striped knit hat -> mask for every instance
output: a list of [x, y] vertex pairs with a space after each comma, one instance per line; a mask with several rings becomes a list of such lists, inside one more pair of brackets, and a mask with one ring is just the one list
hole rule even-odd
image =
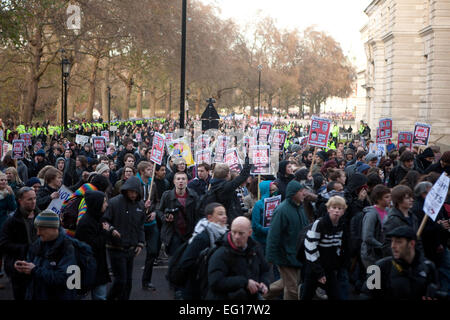
[[59, 228], [60, 224], [60, 219], [58, 215], [54, 212], [50, 210], [47, 209], [40, 213], [35, 219], [34, 224], [36, 228], [40, 227], [53, 228]]

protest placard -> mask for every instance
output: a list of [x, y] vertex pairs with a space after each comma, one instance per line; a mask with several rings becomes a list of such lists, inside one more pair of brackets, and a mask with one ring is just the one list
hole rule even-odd
[[429, 137], [430, 137], [431, 125], [426, 124], [422, 123], [416, 123], [413, 138], [413, 144], [416, 145], [426, 146], [428, 145]]
[[164, 154], [164, 150], [165, 138], [164, 136], [157, 132], [155, 132], [153, 139], [152, 149], [151, 154], [151, 158], [150, 160], [158, 164], [159, 165], [161, 165], [163, 158]]
[[210, 136], [205, 134], [198, 136], [196, 141], [196, 145], [195, 147], [199, 149], [205, 149], [209, 147], [210, 143]]
[[227, 146], [229, 139], [229, 137], [225, 136], [219, 136], [217, 140], [217, 145], [215, 149], [215, 153], [214, 162], [217, 163], [222, 163], [225, 161], [225, 157]]
[[32, 144], [32, 135], [29, 133], [23, 133], [21, 134], [20, 135], [20, 139], [25, 141], [25, 147], [31, 146]]
[[413, 134], [415, 133], [408, 131], [402, 131], [398, 133], [398, 146], [399, 150], [402, 146], [407, 146], [409, 150], [412, 150]]
[[110, 138], [109, 131], [101, 131], [101, 136], [105, 137], [107, 143], [108, 142], [110, 141]]
[[286, 140], [287, 134], [287, 132], [286, 131], [275, 129], [277, 130], [272, 130], [272, 133], [269, 140], [270, 144], [271, 144], [272, 150], [276, 150], [280, 151], [284, 150], [284, 145]]
[[311, 127], [308, 138], [308, 144], [312, 146], [324, 148], [327, 147], [330, 129], [331, 129], [331, 120], [327, 119], [320, 118], [313, 116], [311, 123]]
[[79, 145], [84, 146], [84, 144], [88, 143], [90, 138], [89, 136], [81, 135], [77, 134], [75, 140], [76, 144], [81, 144]]
[[384, 118], [379, 120], [379, 130], [380, 128], [379, 137], [380, 141], [382, 141], [393, 138], [392, 137], [392, 131], [393, 127], [392, 120], [391, 118]]
[[96, 137], [92, 137], [94, 153], [97, 155], [103, 155], [107, 153], [107, 148], [106, 141], [105, 137], [101, 136], [94, 136]]
[[135, 135], [137, 143], [138, 142], [142, 142], [142, 138], [141, 133], [136, 133]]
[[423, 207], [423, 211], [434, 221], [435, 221], [439, 212], [447, 197], [448, 192], [449, 188], [449, 180], [444, 171], [428, 193], [425, 199], [425, 202]]
[[236, 148], [231, 148], [226, 151], [225, 158], [225, 162], [229, 167], [231, 171], [233, 171], [240, 172], [242, 169], [241, 161], [240, 161], [237, 150]]
[[192, 154], [191, 149], [188, 143], [184, 138], [180, 138], [180, 139], [173, 140], [167, 145], [169, 154], [171, 156], [174, 158], [181, 157], [185, 159], [187, 167], [195, 165], [195, 163]]
[[72, 194], [73, 192], [69, 189], [63, 185], [62, 185], [58, 191], [59, 195], [59, 197], [51, 201], [47, 209], [48, 209], [54, 212], [59, 215], [60, 213], [63, 202], [67, 200]]
[[263, 226], [265, 227], [269, 227], [273, 216], [273, 214], [276, 208], [281, 202], [281, 195], [280, 195], [264, 199], [264, 222]]
[[269, 137], [273, 124], [270, 122], [263, 121], [265, 122], [261, 122], [259, 129], [257, 132], [257, 140], [259, 145], [263, 145], [267, 143], [269, 138]]
[[14, 159], [22, 159], [24, 158], [25, 150], [25, 141], [23, 140], [13, 140], [12, 145], [13, 156], [11, 157]]
[[205, 164], [211, 165], [211, 158], [212, 158], [210, 149], [203, 149], [198, 151], [197, 150], [195, 157], [196, 155], [196, 164], [198, 165], [202, 163], [207, 163]]
[[257, 145], [251, 147], [250, 152], [253, 165], [251, 169], [251, 175], [267, 175], [271, 174], [270, 157], [270, 145]]

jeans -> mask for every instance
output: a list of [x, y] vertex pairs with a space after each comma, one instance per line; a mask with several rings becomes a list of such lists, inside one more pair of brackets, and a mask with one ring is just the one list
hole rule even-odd
[[110, 290], [107, 297], [107, 300], [129, 300], [132, 286], [132, 279], [133, 265], [135, 254], [135, 250], [127, 250], [125, 251], [109, 249], [110, 262], [114, 277], [114, 281]]
[[341, 267], [338, 271], [337, 274], [339, 297], [340, 300], [348, 300], [349, 298], [349, 276], [348, 271], [345, 267]]
[[94, 288], [91, 292], [91, 296], [92, 300], [106, 300], [107, 296], [107, 286], [105, 283], [104, 285], [100, 285]]
[[153, 267], [153, 265], [157, 257], [158, 252], [159, 236], [159, 232], [158, 228], [156, 224], [149, 226], [145, 226], [146, 253], [146, 257], [144, 271], [142, 277], [142, 284], [151, 283]]

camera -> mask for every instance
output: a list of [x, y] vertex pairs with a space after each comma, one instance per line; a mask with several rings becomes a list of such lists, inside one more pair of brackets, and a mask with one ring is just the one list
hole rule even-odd
[[165, 211], [166, 218], [167, 217], [170, 215], [175, 215], [179, 210], [179, 208], [166, 208]]

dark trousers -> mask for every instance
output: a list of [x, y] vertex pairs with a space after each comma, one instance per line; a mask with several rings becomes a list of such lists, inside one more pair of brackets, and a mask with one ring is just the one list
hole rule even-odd
[[114, 277], [114, 281], [110, 290], [107, 297], [107, 300], [129, 300], [132, 286], [132, 276], [135, 253], [132, 249], [124, 251], [109, 249], [110, 262]]
[[320, 285], [326, 292], [329, 300], [339, 300], [339, 283], [337, 279], [337, 271], [327, 272], [325, 273], [326, 281], [325, 285], [320, 284], [318, 281], [317, 276], [308, 265], [304, 268], [305, 274], [303, 278], [303, 283], [301, 289], [301, 300], [312, 300], [315, 294], [316, 289]]
[[153, 267], [155, 261], [158, 256], [158, 249], [160, 240], [159, 236], [159, 232], [158, 228], [156, 224], [149, 226], [145, 226], [146, 253], [146, 257], [144, 271], [142, 277], [142, 284], [151, 283]]
[[28, 284], [29, 284], [28, 278], [23, 276], [24, 275], [12, 275], [11, 278], [10, 277], [13, 292], [13, 296], [16, 301], [24, 301]]

